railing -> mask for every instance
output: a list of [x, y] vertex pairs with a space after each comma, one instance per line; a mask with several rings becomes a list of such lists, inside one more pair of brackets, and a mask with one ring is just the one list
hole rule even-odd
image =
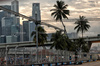
[[[97, 60], [98, 58], [97, 54], [84, 53], [82, 52], [77, 54], [79, 55], [75, 55], [75, 52], [74, 52], [63, 50], [48, 49], [38, 49], [38, 64], [54, 63], [63, 62], [73, 62], [73, 63], [77, 61], [77, 63], [78, 62], [92, 60]], [[9, 50], [7, 55], [7, 59], [6, 60], [6, 56], [3, 60], [4, 64], [7, 60], [7, 63], [9, 65], [29, 65], [36, 64], [37, 61], [36, 56], [36, 49], [34, 49], [30, 48], [30, 50], [22, 49], [13, 50], [15, 49], [11, 50]], [[76, 59], [75, 57], [77, 57], [77, 60]]]

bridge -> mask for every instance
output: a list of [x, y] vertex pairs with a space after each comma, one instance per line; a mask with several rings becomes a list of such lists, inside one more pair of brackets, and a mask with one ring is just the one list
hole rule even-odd
[[[26, 51], [24, 50], [25, 46], [27, 48], [27, 47], [30, 48], [30, 47], [36, 47], [36, 46], [34, 42], [31, 41], [29, 42], [2, 43], [0, 44], [0, 57], [9, 57], [12, 56], [13, 57], [13, 54], [14, 56], [17, 57], [18, 52], [21, 52], [22, 57], [24, 57], [24, 55], [26, 55], [25, 52], [28, 52], [29, 54], [27, 54], [31, 56], [33, 54], [36, 52], [36, 49], [35, 49], [35, 52], [32, 53], [31, 50]], [[92, 43], [100, 42], [100, 37], [99, 36], [95, 36], [95, 37], [84, 37], [85, 41], [87, 41], [91, 48]], [[53, 52], [55, 50], [53, 49], [53, 51], [52, 50], [50, 51], [50, 49], [49, 50], [46, 50], [46, 51], [42, 50], [39, 51], [41, 53], [40, 55], [43, 54], [44, 52], [47, 52], [46, 54], [48, 54], [48, 53], [51, 54], [50, 56], [52, 56], [52, 53], [49, 52]], [[39, 45], [39, 46], [51, 46], [53, 42], [47, 42], [44, 45]], [[13, 48], [14, 49], [14, 53], [12, 51], [9, 50]], [[73, 40], [77, 40], [78, 38], [75, 38]], [[16, 61], [15, 61], [15, 64], [16, 64]], [[16, 51], [17, 49], [18, 51]], [[42, 51], [43, 53], [41, 53]], [[55, 54], [56, 52], [54, 52]], [[24, 61], [23, 61], [24, 64]], [[21, 50], [21, 49], [23, 49]], [[11, 53], [9, 54], [9, 53]], [[20, 48], [21, 48], [21, 49]], [[61, 52], [60, 52], [61, 53]], [[31, 54], [30, 54], [31, 53]], [[36, 55], [35, 55], [36, 56]], [[24, 60], [24, 59], [23, 59]], [[41, 61], [41, 60], [40, 60]]]
[[[36, 47], [36, 45], [33, 41], [30, 41], [26, 42], [21, 42], [7, 43], [1, 43], [0, 46], [1, 51], [2, 49], [6, 49], [7, 47], [7, 49], [11, 48], [20, 47]], [[92, 43], [96, 43], [100, 42], [100, 36], [95, 36], [91, 37], [83, 37], [85, 40], [86, 42], [87, 40], [89, 48], [91, 47]], [[38, 45], [41, 46], [51, 46], [53, 42], [47, 42], [43, 45]], [[80, 38], [72, 38], [74, 39], [70, 39], [73, 40], [78, 40]]]
[[[88, 37], [83, 37], [83, 39], [87, 42], [88, 42], [89, 49], [91, 47], [92, 43], [100, 43], [100, 36], [89, 36], [91, 37], [86, 36]], [[71, 40], [78, 40], [80, 38], [71, 38]]]
[[[3, 49], [7, 47], [10, 48], [15, 48], [16, 46], [19, 47], [35, 47], [37, 45], [32, 41], [29, 41], [25, 42], [20, 42], [8, 43], [0, 43], [0, 48]], [[89, 44], [91, 48], [92, 43], [99, 43], [100, 41], [100, 36], [94, 36], [92, 37], [83, 37], [85, 40], [85, 42], [86, 40]], [[53, 42], [47, 42], [42, 46], [51, 46]], [[71, 40], [76, 40], [80, 38], [78, 38], [71, 38]], [[43, 45], [38, 45], [41, 46]]]

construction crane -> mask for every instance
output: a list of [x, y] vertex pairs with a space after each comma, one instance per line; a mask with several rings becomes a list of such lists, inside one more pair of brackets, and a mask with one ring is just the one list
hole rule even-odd
[[51, 27], [55, 29], [57, 29], [61, 31], [65, 31], [64, 30], [58, 27], [54, 26], [50, 24], [44, 23], [46, 22], [37, 21], [34, 19], [30, 17], [28, 17], [24, 15], [17, 12], [11, 10], [3, 7], [4, 6], [0, 6], [0, 10], [6, 11], [15, 15], [16, 16], [18, 16], [29, 20], [30, 21], [37, 22], [41, 22], [41, 25], [45, 25], [49, 27]]

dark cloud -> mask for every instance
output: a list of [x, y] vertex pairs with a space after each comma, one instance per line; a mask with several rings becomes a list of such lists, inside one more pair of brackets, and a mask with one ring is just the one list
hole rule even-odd
[[[93, 17], [97, 17], [100, 16], [96, 14], [99, 14], [96, 12], [100, 12], [99, 5], [100, 7], [99, 3], [98, 6], [97, 10], [96, 8], [95, 1], [98, 3], [98, 1], [100, 1], [100, 0], [97, 0], [93, 1], [87, 0], [89, 1], [83, 0], [62, 0], [66, 2], [65, 3], [74, 8], [74, 10], [73, 8], [70, 12], [70, 16], [67, 16], [70, 18], [68, 19], [75, 18], [73, 19], [77, 18], [78, 20], [79, 16], [80, 15], [84, 15], [82, 16], [91, 17], [89, 18]], [[57, 0], [18, 0], [20, 5], [20, 13], [30, 16], [31, 15], [32, 7], [32, 3], [39, 2], [40, 4], [41, 9], [42, 19], [47, 19], [51, 20], [53, 17], [52, 18], [49, 12], [50, 12], [50, 8], [51, 10], [54, 4], [55, 4]], [[90, 27], [89, 32], [95, 32], [97, 33], [95, 34], [100, 33], [100, 28], [99, 30], [100, 26], [100, 22], [90, 22], [91, 28]], [[65, 23], [66, 27], [66, 28], [68, 31], [69, 32], [75, 32], [73, 31], [77, 32], [74, 30], [75, 25], [73, 23], [75, 22], [70, 22], [72, 23]], [[0, 0], [0, 6], [1, 4], [8, 5], [6, 4], [11, 4], [11, 1], [14, 1], [12, 0]], [[61, 23], [56, 24], [58, 23], [53, 23], [51, 24], [59, 27], [60, 25], [60, 28], [63, 28], [61, 24]], [[51, 30], [48, 28], [47, 30], [50, 32]]]
[[0, 0], [0, 2], [10, 1], [12, 0]]

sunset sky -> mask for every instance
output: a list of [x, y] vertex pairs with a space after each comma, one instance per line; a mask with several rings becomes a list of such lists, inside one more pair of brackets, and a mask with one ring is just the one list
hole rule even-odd
[[[68, 3], [68, 8], [70, 11], [70, 16], [67, 17], [70, 19], [78, 19], [80, 14], [81, 15], [82, 15], [86, 17], [87, 18], [99, 18], [100, 16], [100, 0], [63, 0], [67, 5]], [[18, 0], [19, 2], [20, 13], [21, 13], [27, 16], [31, 16], [32, 14], [32, 3], [40, 3], [41, 15], [41, 19], [44, 20], [51, 20], [54, 18], [50, 16], [52, 15], [51, 14], [50, 9], [52, 9], [54, 4], [56, 3], [56, 0]], [[100, 21], [88, 21], [91, 23], [89, 23], [91, 27], [88, 32], [87, 32], [83, 35], [88, 36], [97, 36], [97, 34], [100, 34]], [[64, 22], [66, 26], [66, 28], [68, 32], [68, 33], [75, 32], [76, 32], [74, 29], [75, 25], [74, 23], [75, 21], [71, 22]], [[10, 5], [12, 0], [0, 0], [0, 5]], [[59, 22], [46, 22], [53, 25], [54, 25], [63, 29], [62, 24]], [[53, 28], [49, 28], [45, 26], [44, 27], [48, 33], [51, 33], [55, 31]]]

